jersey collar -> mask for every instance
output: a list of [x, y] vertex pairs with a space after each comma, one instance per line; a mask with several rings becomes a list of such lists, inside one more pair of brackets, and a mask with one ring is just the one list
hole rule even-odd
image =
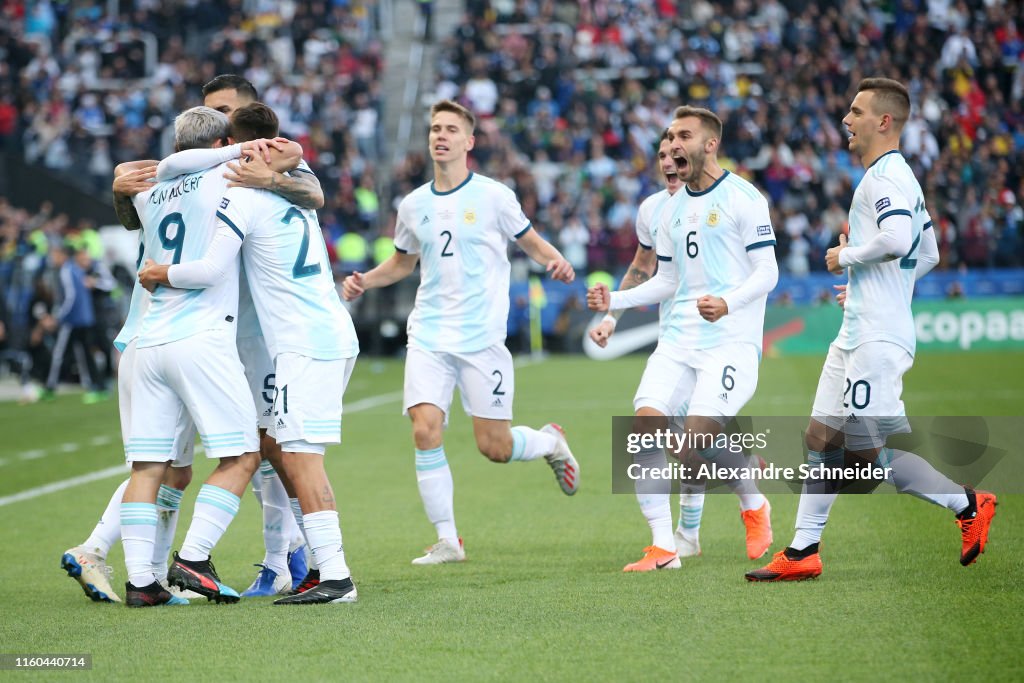
[[705, 190], [695, 192], [690, 190], [689, 186], [683, 186], [688, 195], [692, 197], [698, 197], [709, 193], [717, 187], [730, 173], [728, 170], [725, 170], [721, 176], [709, 187]]
[[892, 154], [900, 154], [900, 152], [897, 148], [884, 153], [877, 158], [868, 166], [866, 170], [868, 170], [876, 164], [882, 159], [886, 156]]
[[457, 191], [467, 184], [473, 178], [474, 172], [470, 171], [466, 179], [454, 188], [447, 191], [438, 191], [435, 186], [435, 182], [433, 179], [430, 184], [430, 189], [433, 194], [437, 196], [444, 196], [449, 195]]

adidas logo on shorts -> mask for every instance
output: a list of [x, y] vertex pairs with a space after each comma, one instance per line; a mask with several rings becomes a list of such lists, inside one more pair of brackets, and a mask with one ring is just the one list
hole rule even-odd
[[717, 397], [721, 400], [725, 402], [728, 402], [728, 396], [727, 392], [723, 392]]
[[847, 417], [846, 422], [847, 423], [858, 423], [859, 421], [857, 417], [853, 414], [852, 414]]
[[277, 422], [276, 426], [278, 429], [286, 427], [285, 426], [285, 424], [282, 419], [279, 418]]
[[266, 417], [270, 416], [272, 413], [272, 408], [268, 408], [263, 412], [262, 416]]
[[503, 403], [501, 402], [500, 398], [497, 398], [492, 402], [491, 407], [503, 407]]

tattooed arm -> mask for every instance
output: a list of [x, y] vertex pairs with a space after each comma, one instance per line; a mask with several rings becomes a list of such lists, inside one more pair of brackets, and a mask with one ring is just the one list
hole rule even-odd
[[132, 197], [148, 188], [151, 180], [156, 174], [156, 161], [150, 160], [120, 163], [114, 170], [113, 193], [113, 207], [118, 219], [127, 230], [137, 230], [142, 227], [140, 219], [136, 210], [132, 203]]

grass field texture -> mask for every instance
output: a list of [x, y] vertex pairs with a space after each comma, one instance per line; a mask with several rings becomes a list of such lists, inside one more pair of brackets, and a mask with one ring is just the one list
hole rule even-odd
[[[409, 427], [400, 414], [401, 363], [360, 360], [346, 397], [345, 444], [328, 451], [328, 467], [339, 503], [347, 556], [361, 595], [358, 605], [277, 608], [264, 598], [221, 607], [196, 600], [188, 607], [139, 610], [90, 602], [58, 566], [62, 551], [84, 540], [120, 480], [119, 475], [1, 506], [0, 653], [93, 654], [92, 672], [0, 673], [3, 679], [137, 681], [157, 680], [610, 680], [675, 679], [778, 680], [781, 676], [830, 680], [1021, 680], [1024, 676], [1022, 493], [998, 491], [1001, 502], [986, 554], [971, 568], [958, 565], [959, 535], [950, 513], [907, 496], [844, 496], [835, 508], [823, 545], [824, 575], [812, 583], [752, 585], [742, 575], [760, 564], [746, 560], [737, 503], [732, 495], [708, 495], [701, 537], [704, 554], [675, 571], [625, 576], [620, 568], [639, 557], [650, 536], [632, 495], [611, 495], [610, 416], [628, 414], [645, 359], [638, 356], [600, 364], [580, 357], [556, 357], [522, 366], [516, 374], [516, 422], [537, 427], [552, 419], [564, 425], [582, 469], [582, 489], [573, 499], [563, 496], [544, 462], [492, 465], [475, 451], [468, 419], [455, 407], [445, 444], [456, 482], [456, 514], [469, 558], [465, 564], [414, 568], [408, 562], [435, 539], [417, 494]], [[48, 404], [0, 404], [0, 498], [113, 466], [122, 459], [116, 401], [84, 407], [73, 394]], [[903, 384], [908, 413], [921, 415], [1021, 415], [1024, 411], [1024, 354], [921, 355]], [[823, 358], [766, 359], [748, 414], [802, 415], [808, 412]], [[240, 591], [250, 583], [263, 553], [258, 506], [250, 494], [214, 557], [223, 580]], [[791, 540], [797, 495], [773, 496], [774, 552]], [[179, 545], [191, 515], [191, 502], [211, 464], [199, 460], [177, 532]], [[121, 549], [116, 546], [109, 559], [120, 591], [125, 578]]]

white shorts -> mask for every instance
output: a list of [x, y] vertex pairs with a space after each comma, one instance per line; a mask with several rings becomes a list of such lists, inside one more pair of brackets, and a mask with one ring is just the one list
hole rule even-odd
[[[131, 427], [131, 389], [136, 353], [136, 340], [134, 339], [124, 348], [118, 366], [118, 398], [122, 438], [124, 447], [127, 448]], [[176, 456], [170, 466], [179, 468], [191, 466], [194, 458], [195, 426], [189, 414], [185, 411], [176, 427], [175, 439], [172, 450]], [[128, 459], [129, 465], [132, 459]]]
[[759, 357], [757, 348], [752, 344], [736, 342], [701, 350], [681, 350], [660, 344], [649, 359], [634, 399], [634, 410], [644, 407], [652, 408], [669, 417], [688, 415], [728, 418], [735, 417], [753, 395], [758, 381]]
[[161, 462], [175, 459], [173, 449], [177, 425], [184, 415], [192, 415], [208, 458], [232, 457], [259, 450], [255, 408], [235, 346], [233, 329], [205, 331], [175, 342], [138, 349], [136, 354], [131, 401], [132, 422], [125, 456], [130, 460]]
[[855, 450], [881, 447], [887, 435], [910, 432], [902, 399], [902, 377], [912, 366], [913, 356], [899, 345], [887, 342], [867, 342], [851, 350], [840, 349], [834, 343], [830, 347], [820, 377], [812, 409], [812, 417], [833, 429], [843, 431], [854, 440], [846, 444]]
[[272, 422], [272, 408], [274, 396], [275, 378], [275, 371], [274, 362], [269, 353], [264, 336], [243, 337], [236, 340], [239, 358], [242, 364], [257, 411], [259, 419], [258, 424], [259, 428], [264, 429], [268, 428]]
[[357, 359], [319, 360], [293, 353], [280, 353], [275, 360], [276, 386], [272, 412], [273, 418], [268, 431], [285, 452], [324, 453], [327, 444], [341, 443], [342, 407], [343, 395]]
[[404, 384], [403, 414], [407, 414], [410, 407], [424, 403], [435, 405], [444, 412], [446, 426], [454, 389], [458, 385], [464, 410], [469, 416], [497, 420], [511, 420], [514, 395], [514, 373], [512, 356], [504, 344], [497, 344], [486, 349], [471, 353], [432, 352], [413, 346], [408, 347], [405, 369]]

